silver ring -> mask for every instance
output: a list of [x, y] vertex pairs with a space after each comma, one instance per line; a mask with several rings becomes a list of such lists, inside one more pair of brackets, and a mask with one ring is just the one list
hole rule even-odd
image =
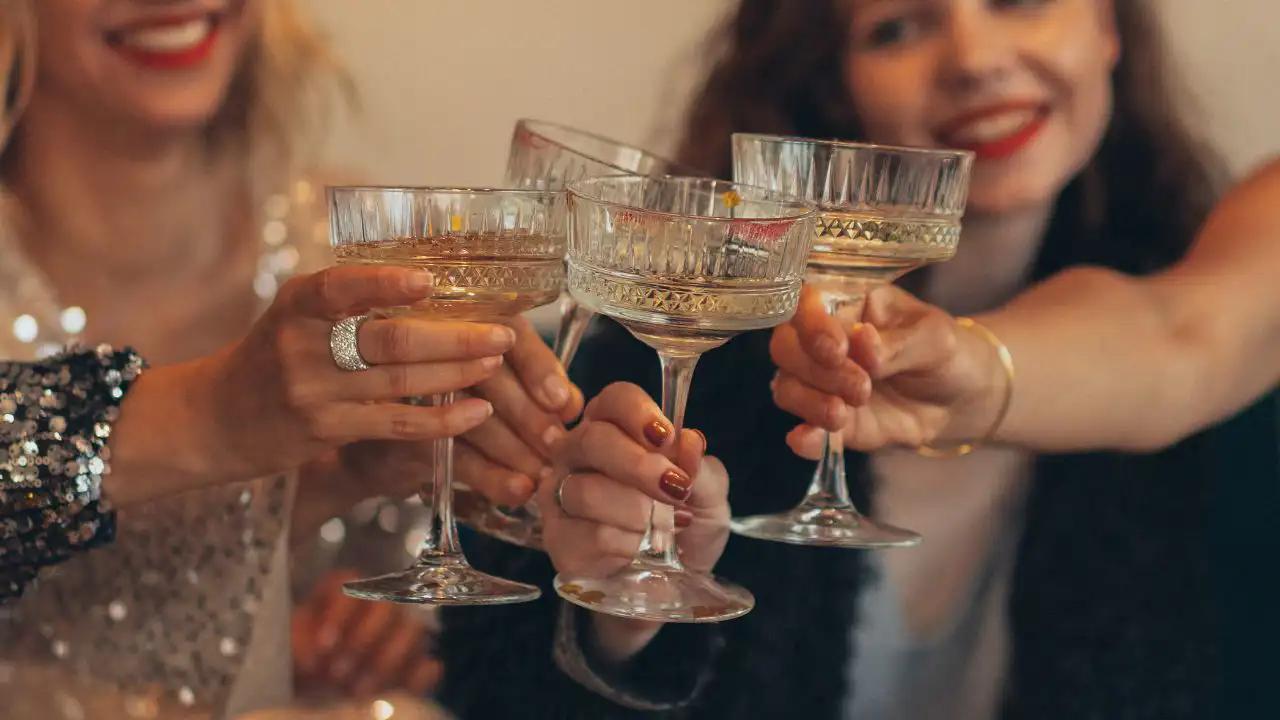
[[368, 316], [362, 315], [346, 318], [335, 323], [330, 332], [330, 349], [333, 360], [339, 369], [352, 372], [368, 370], [371, 366], [367, 363], [360, 353], [358, 345], [358, 330], [368, 320]]
[[572, 513], [568, 511], [564, 503], [563, 492], [566, 483], [573, 473], [568, 473], [557, 480], [553, 496], [555, 504], [564, 515], [570, 517], [574, 517]]

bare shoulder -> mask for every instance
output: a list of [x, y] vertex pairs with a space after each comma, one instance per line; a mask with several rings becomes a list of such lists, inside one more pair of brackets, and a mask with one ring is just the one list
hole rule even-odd
[[1248, 223], [1259, 222], [1272, 223], [1280, 233], [1280, 170], [1280, 158], [1274, 158], [1252, 171], [1222, 197], [1217, 209], [1212, 214], [1206, 227], [1207, 231], [1216, 224], [1229, 221], [1233, 223]]
[[1229, 264], [1238, 272], [1249, 273], [1247, 266], [1273, 274], [1280, 265], [1280, 157], [1264, 164], [1243, 179], [1225, 194], [1207, 220], [1182, 266], [1222, 269]]

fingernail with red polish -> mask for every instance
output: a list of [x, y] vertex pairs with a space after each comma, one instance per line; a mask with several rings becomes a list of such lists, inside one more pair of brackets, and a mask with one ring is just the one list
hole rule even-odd
[[676, 528], [681, 528], [681, 529], [689, 527], [693, 521], [693, 516], [691, 512], [679, 510], [674, 513], [674, 524]]
[[679, 502], [685, 501], [690, 496], [692, 482], [691, 478], [681, 470], [672, 468], [664, 472], [659, 481], [659, 486], [664, 493]]
[[656, 419], [643, 427], [643, 433], [647, 441], [656, 448], [662, 448], [672, 433], [672, 429], [660, 419]]

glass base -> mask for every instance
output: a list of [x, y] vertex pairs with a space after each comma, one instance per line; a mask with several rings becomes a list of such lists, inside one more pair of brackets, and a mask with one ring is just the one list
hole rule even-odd
[[745, 588], [708, 574], [704, 574], [637, 561], [607, 578], [580, 578], [557, 576], [554, 582], [557, 593], [567, 601], [592, 611], [620, 617], [666, 622], [699, 623], [719, 622], [743, 616], [754, 608], [755, 597]]
[[535, 550], [543, 550], [540, 517], [525, 506], [505, 510], [494, 505], [478, 493], [458, 485], [455, 490], [455, 516], [457, 520], [478, 532], [514, 545]]
[[915, 547], [920, 544], [922, 537], [915, 532], [875, 521], [859, 514], [853, 507], [814, 507], [802, 506], [785, 513], [736, 518], [730, 522], [733, 533], [755, 539], [807, 546], [866, 549]]
[[498, 605], [533, 601], [541, 597], [541, 590], [535, 586], [503, 579], [475, 570], [462, 558], [434, 559], [401, 572], [345, 583], [343, 589], [346, 595], [362, 600], [447, 606], [454, 605]]

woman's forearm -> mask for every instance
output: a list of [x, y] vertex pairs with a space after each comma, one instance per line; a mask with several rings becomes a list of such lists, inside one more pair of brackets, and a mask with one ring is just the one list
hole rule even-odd
[[[1272, 388], [1280, 378], [1280, 189], [1280, 164], [1274, 164], [1248, 180], [1227, 196], [1207, 223], [1187, 257], [1166, 272], [1140, 279], [1093, 267], [1068, 270], [1031, 289], [1000, 310], [977, 318], [1010, 347], [1017, 373], [1010, 410], [995, 439], [1047, 451], [1107, 449], [1142, 451], [1164, 447], [1227, 417]], [[998, 401], [993, 399], [984, 410], [990, 413]]]
[[[1140, 280], [1095, 267], [1069, 270], [1030, 290], [999, 311], [976, 318], [1008, 345], [1016, 368], [1011, 405], [995, 439], [1048, 452], [1107, 448], [1138, 451], [1152, 449], [1174, 442], [1208, 419], [1203, 400], [1189, 390], [1205, 363], [1194, 338], [1185, 336], [1161, 303], [1162, 298]], [[995, 415], [995, 397], [983, 413]]]

